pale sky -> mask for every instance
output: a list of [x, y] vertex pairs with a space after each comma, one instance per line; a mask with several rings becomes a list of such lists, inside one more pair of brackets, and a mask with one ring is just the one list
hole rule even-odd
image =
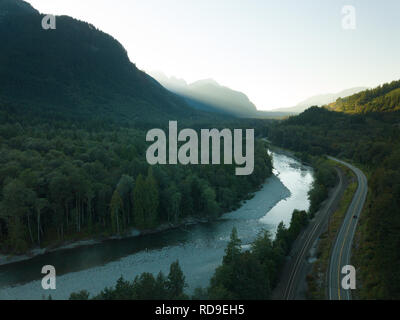
[[[333, 93], [346, 89], [360, 86], [373, 87], [382, 83], [400, 79], [400, 43], [399, 39], [400, 25], [400, 0], [394, 0], [173, 0], [26, 0], [42, 13], [71, 16], [91, 23], [119, 40], [126, 49], [132, 62], [145, 71], [161, 71], [170, 76], [175, 76], [190, 82], [211, 77], [221, 84], [243, 92], [262, 110], [293, 106], [305, 99], [316, 94]], [[344, 5], [353, 5], [356, 10], [356, 30], [346, 30], [342, 29], [342, 9]]]

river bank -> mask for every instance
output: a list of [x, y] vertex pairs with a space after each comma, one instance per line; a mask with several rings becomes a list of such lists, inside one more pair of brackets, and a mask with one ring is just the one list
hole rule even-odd
[[[209, 220], [192, 217], [188, 217], [176, 224], [168, 223], [162, 224], [156, 228], [148, 230], [140, 230], [133, 228], [122, 235], [105, 236], [89, 238], [88, 239], [68, 241], [62, 241], [54, 245], [49, 246], [45, 248], [34, 248], [22, 255], [8, 255], [0, 254], [0, 266], [16, 263], [32, 259], [38, 256], [54, 252], [89, 246], [99, 244], [105, 241], [114, 240], [118, 240], [143, 236], [151, 234], [154, 234], [183, 227], [190, 225], [201, 223], [207, 223]], [[294, 158], [294, 155], [286, 154], [284, 150], [277, 147], [270, 147], [274, 152], [287, 155]], [[241, 207], [247, 200], [243, 200], [240, 205]]]
[[105, 241], [126, 239], [131, 238], [154, 234], [187, 226], [200, 223], [207, 223], [209, 220], [192, 217], [188, 217], [176, 224], [168, 223], [163, 224], [154, 229], [140, 231], [140, 230], [134, 228], [130, 230], [123, 235], [117, 236], [113, 236], [97, 238], [75, 241], [68, 241], [56, 246], [53, 246], [45, 248], [34, 248], [28, 253], [21, 255], [16, 255], [8, 256], [0, 254], [0, 266], [16, 263], [32, 259], [38, 256], [58, 251], [68, 250], [71, 249], [99, 244]]
[[[239, 209], [224, 215], [216, 221], [185, 226], [172, 230], [126, 239], [105, 241], [99, 244], [49, 253], [24, 261], [10, 265], [0, 266], [0, 299], [39, 299], [50, 294], [53, 299], [68, 299], [70, 294], [84, 289], [95, 295], [106, 287], [114, 286], [121, 274], [127, 280], [132, 280], [143, 272], [148, 272], [156, 275], [161, 271], [168, 275], [170, 264], [178, 259], [188, 284], [187, 293], [191, 294], [197, 286], [206, 287], [215, 270], [221, 263], [233, 227], [236, 227], [244, 248], [248, 248], [261, 230], [267, 230], [274, 234], [278, 225], [282, 221], [286, 223], [290, 222], [293, 209], [307, 210], [309, 204], [307, 193], [313, 183], [312, 169], [285, 155], [273, 153], [274, 175], [267, 180], [259, 191]], [[48, 264], [55, 266], [57, 273], [57, 291], [44, 291], [41, 287], [41, 267]]]

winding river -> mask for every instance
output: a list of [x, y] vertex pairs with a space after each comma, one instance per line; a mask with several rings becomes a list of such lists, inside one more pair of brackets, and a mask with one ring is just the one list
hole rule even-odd
[[[210, 223], [193, 225], [156, 234], [119, 240], [112, 240], [93, 245], [48, 253], [34, 258], [16, 263], [0, 266], [0, 299], [40, 299], [51, 294], [53, 299], [67, 299], [71, 293], [85, 289], [95, 295], [107, 286], [113, 286], [121, 274], [125, 279], [133, 280], [135, 276], [144, 272], [157, 273], [162, 270], [167, 275], [171, 263], [178, 259], [188, 282], [187, 292], [192, 293], [197, 286], [206, 287], [216, 267], [220, 264], [233, 227], [236, 227], [244, 247], [250, 244], [261, 230], [268, 229], [273, 235], [279, 223], [283, 221], [287, 226], [290, 222], [293, 209], [307, 210], [309, 206], [308, 193], [313, 183], [313, 172], [311, 168], [303, 165], [296, 160], [283, 154], [273, 152], [274, 175], [266, 181], [262, 188], [255, 196], [236, 211], [223, 215], [220, 220]], [[53, 291], [44, 291], [41, 286], [41, 270], [44, 265], [54, 265], [57, 272], [57, 289]]]

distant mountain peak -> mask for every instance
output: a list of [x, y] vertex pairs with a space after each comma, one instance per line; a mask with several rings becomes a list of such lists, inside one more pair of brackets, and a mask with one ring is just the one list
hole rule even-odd
[[312, 106], [322, 106], [327, 105], [334, 102], [339, 98], [344, 98], [365, 90], [369, 88], [363, 87], [355, 87], [348, 89], [344, 90], [337, 93], [331, 93], [316, 95], [309, 98], [299, 103], [294, 107], [276, 109], [271, 111], [281, 112], [301, 113]]
[[327, 109], [348, 113], [384, 112], [400, 111], [400, 80], [387, 83], [384, 84], [372, 89], [368, 89], [354, 94], [347, 97], [340, 97], [334, 102], [326, 106]]
[[191, 88], [192, 87], [203, 85], [211, 85], [215, 86], [222, 87], [217, 81], [211, 78], [206, 79], [200, 80], [199, 80], [195, 82], [190, 84]]
[[137, 68], [130, 60], [124, 47], [116, 39], [85, 22], [66, 16], [58, 16], [57, 21], [57, 29], [50, 32], [41, 28], [41, 14], [24, 1], [20, 0], [0, 0], [0, 58], [2, 62], [0, 70], [0, 110], [3, 106], [12, 107], [15, 112], [28, 113], [34, 115], [78, 119], [103, 118], [131, 122], [161, 122], [171, 119], [189, 119], [209, 116], [192, 108], [182, 99], [168, 91], [152, 78]]
[[252, 117], [257, 111], [256, 107], [244, 93], [234, 90], [220, 84], [215, 80], [211, 78], [199, 80], [189, 84], [184, 80], [173, 77], [168, 77], [161, 72], [152, 72], [151, 75], [167, 89], [185, 98], [188, 103], [193, 107], [203, 110], [221, 113], [227, 113], [242, 117]]
[[167, 86], [178, 87], [186, 87], [189, 85], [188, 84], [185, 80], [178, 78], [174, 76], [169, 77], [164, 73], [161, 71], [149, 71], [148, 74], [155, 79], [162, 85], [165, 87]]

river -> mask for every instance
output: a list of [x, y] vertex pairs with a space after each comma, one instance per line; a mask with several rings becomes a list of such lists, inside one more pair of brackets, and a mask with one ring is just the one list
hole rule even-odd
[[[197, 286], [206, 287], [217, 266], [221, 264], [224, 253], [232, 228], [236, 227], [244, 248], [248, 247], [260, 231], [267, 228], [273, 235], [280, 221], [289, 226], [293, 209], [308, 210], [309, 206], [308, 194], [313, 182], [313, 169], [303, 165], [296, 160], [285, 155], [272, 152], [273, 157], [274, 175], [265, 182], [261, 190], [257, 191], [254, 197], [237, 210], [223, 215], [219, 220], [210, 223], [193, 225], [156, 234], [119, 240], [112, 240], [93, 245], [48, 253], [31, 259], [11, 264], [0, 266], [0, 299], [40, 299], [51, 294], [53, 299], [68, 299], [70, 293], [86, 289], [92, 294], [97, 294], [107, 286], [113, 286], [121, 275], [128, 280], [133, 280], [135, 276], [144, 272], [150, 272], [156, 274], [160, 271], [168, 274], [170, 264], [178, 259], [186, 278], [188, 285], [187, 292], [192, 293]], [[44, 291], [41, 286], [41, 270], [44, 265], [53, 265], [57, 272], [57, 290]]]

